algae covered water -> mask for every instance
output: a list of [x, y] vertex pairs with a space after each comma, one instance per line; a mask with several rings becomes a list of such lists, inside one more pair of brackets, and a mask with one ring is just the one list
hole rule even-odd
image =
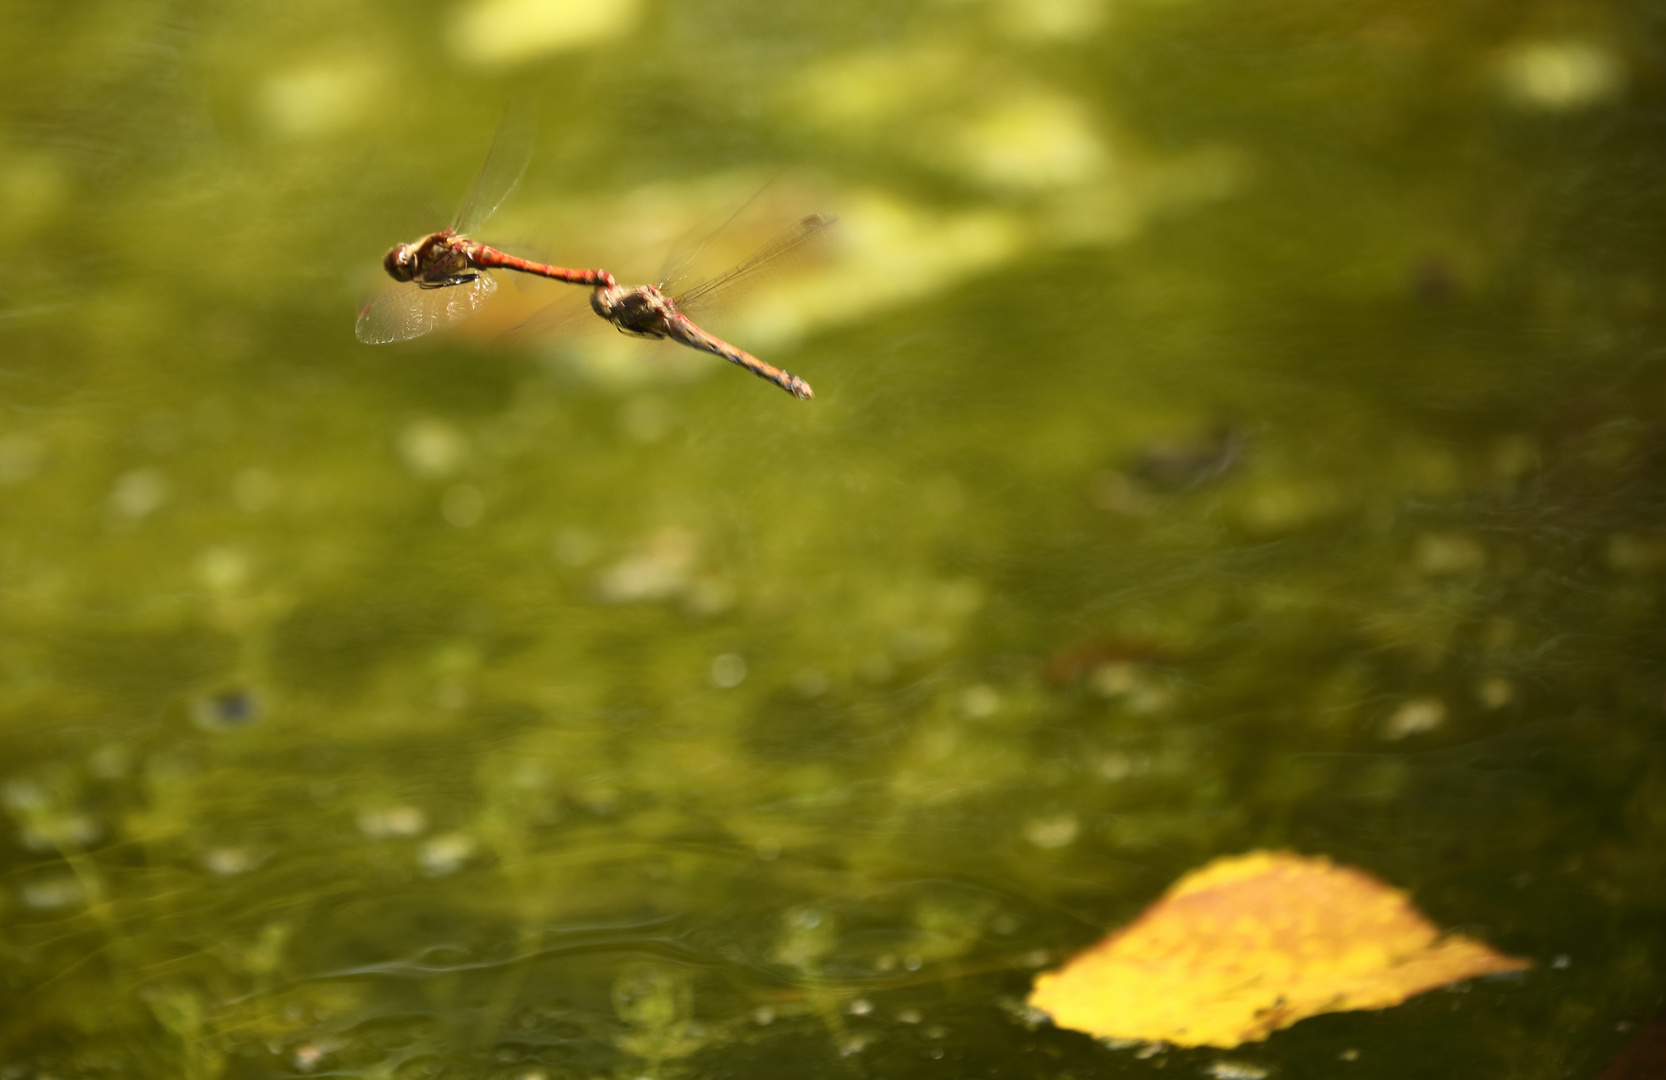
[[[534, 2], [201, 5], [148, 0], [51, 8], [1, 2], [0, 193], [12, 254], [0, 321], [0, 1077], [977, 1077], [982, 1076], [1595, 1077], [1656, 1019], [1666, 993], [1666, 688], [1661, 612], [1666, 556], [1665, 27], [1650, 4], [1219, 4], [1200, 0], [920, 0], [916, 3]], [[1330, 856], [1407, 889], [1433, 920], [1535, 963], [1528, 972], [1428, 993], [1390, 1011], [1325, 1015], [1231, 1052], [1109, 1045], [1041, 1023], [1023, 1005], [1032, 978], [1131, 918], [1188, 869], [1255, 848]], [[712, 314], [712, 331], [815, 385], [802, 402], [710, 355], [614, 335], [568, 284], [511, 282], [456, 331], [384, 348], [355, 341], [354, 316], [385, 284], [383, 252], [445, 225], [510, 102], [532, 100], [541, 116], [533, 165], [481, 238], [524, 256], [654, 282], [669, 255], [718, 271], [806, 213], [839, 214], [829, 243]]]

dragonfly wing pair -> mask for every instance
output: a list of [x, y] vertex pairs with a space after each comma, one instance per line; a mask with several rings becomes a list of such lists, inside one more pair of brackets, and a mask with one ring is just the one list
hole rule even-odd
[[[447, 328], [472, 314], [494, 294], [497, 284], [486, 270], [477, 268], [446, 283], [431, 282], [425, 287], [417, 281], [406, 282], [380, 295], [360, 312], [354, 332], [359, 341], [376, 345], [401, 342]], [[489, 218], [516, 188], [532, 157], [538, 116], [535, 104], [524, 100], [511, 105], [502, 118], [486, 160], [469, 189], [451, 225], [452, 232], [467, 235]]]
[[355, 330], [358, 341], [373, 344], [388, 344], [412, 339], [449, 327], [472, 314], [495, 293], [497, 286], [492, 276], [483, 269], [472, 274], [470, 279], [438, 287], [424, 287], [415, 282], [406, 283], [382, 294], [360, 313]]
[[838, 221], [833, 214], [818, 213], [808, 215], [777, 235], [750, 257], [726, 271], [692, 286], [676, 291], [676, 301], [680, 310], [686, 311], [707, 304], [733, 290], [736, 285], [753, 278], [766, 267], [776, 268], [812, 253], [825, 241], [827, 230]]

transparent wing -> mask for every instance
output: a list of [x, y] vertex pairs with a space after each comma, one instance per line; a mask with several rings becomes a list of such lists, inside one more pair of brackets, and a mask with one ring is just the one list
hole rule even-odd
[[604, 322], [599, 322], [589, 305], [581, 296], [566, 296], [542, 307], [502, 333], [498, 339], [505, 343], [517, 345], [547, 338], [568, 339], [598, 332], [602, 328], [612, 328]]
[[362, 343], [385, 344], [413, 339], [451, 326], [472, 314], [496, 291], [496, 283], [488, 273], [481, 271], [472, 280], [441, 288], [422, 288], [414, 283], [405, 283], [380, 295], [360, 312], [355, 329], [356, 336]]
[[802, 219], [773, 239], [755, 254], [726, 272], [690, 288], [675, 298], [679, 307], [710, 300], [715, 295], [769, 265], [787, 257], [804, 254], [823, 239], [827, 231], [839, 219], [831, 214], [812, 214]]
[[519, 100], [506, 108], [485, 161], [465, 197], [451, 225], [453, 229], [466, 235], [476, 230], [511, 194], [527, 168], [533, 152], [538, 116], [537, 104], [529, 100]]
[[700, 237], [698, 241], [691, 242], [689, 236], [679, 240], [669, 253], [661, 267], [657, 282], [662, 289], [675, 288], [691, 270], [694, 264], [715, 239], [725, 234], [734, 224], [773, 184], [773, 180], [761, 187], [749, 197], [723, 222]]

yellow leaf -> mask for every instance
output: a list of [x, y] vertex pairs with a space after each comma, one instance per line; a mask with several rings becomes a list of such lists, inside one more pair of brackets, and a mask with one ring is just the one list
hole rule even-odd
[[1359, 870], [1333, 865], [1328, 859], [1277, 852], [1256, 852], [1217, 860], [1183, 877], [1133, 923], [1111, 934], [1055, 972], [1038, 975], [1029, 1002], [1059, 1025], [1099, 1037], [1230, 1048], [1324, 1012], [1384, 1008], [1431, 989], [1471, 977], [1528, 968], [1531, 962], [1497, 953], [1481, 942], [1455, 934], [1445, 936], [1411, 904], [1406, 894]]

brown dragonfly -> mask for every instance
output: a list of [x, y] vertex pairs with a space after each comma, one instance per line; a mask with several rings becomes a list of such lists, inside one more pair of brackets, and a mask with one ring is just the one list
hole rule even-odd
[[591, 309], [622, 332], [641, 337], [672, 340], [689, 347], [715, 354], [769, 381], [798, 398], [806, 400], [815, 396], [808, 382], [774, 366], [713, 335], [696, 325], [681, 309], [707, 299], [786, 255], [799, 252], [822, 237], [838, 218], [829, 214], [813, 214], [798, 221], [752, 256], [726, 272], [672, 296], [665, 293], [665, 283], [627, 288], [609, 281], [596, 287], [591, 295]]
[[489, 154], [449, 227], [389, 250], [382, 261], [386, 271], [399, 285], [382, 294], [360, 311], [354, 333], [361, 342], [376, 344], [399, 342], [444, 329], [468, 317], [494, 294], [497, 286], [489, 270], [512, 270], [574, 284], [603, 287], [614, 287], [614, 277], [605, 270], [578, 270], [520, 259], [469, 237], [509, 197], [523, 175], [532, 155], [535, 114], [528, 108], [511, 109], [500, 125]]

